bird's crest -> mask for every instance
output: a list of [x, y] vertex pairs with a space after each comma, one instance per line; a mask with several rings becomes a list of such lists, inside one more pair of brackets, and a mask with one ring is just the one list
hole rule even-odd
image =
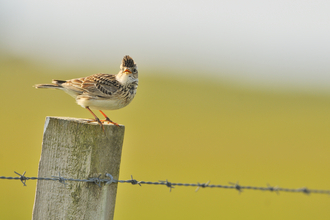
[[134, 61], [130, 56], [126, 55], [126, 57], [125, 55], [122, 61], [122, 66], [125, 67], [134, 67], [135, 65]]

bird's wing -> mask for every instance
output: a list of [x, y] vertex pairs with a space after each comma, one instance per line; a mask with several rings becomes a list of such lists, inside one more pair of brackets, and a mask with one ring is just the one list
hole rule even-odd
[[93, 83], [94, 81], [94, 86], [90, 86], [90, 84], [86, 84], [86, 87], [84, 84], [83, 88], [87, 89], [88, 91], [94, 93], [95, 95], [108, 97], [113, 95], [118, 92], [121, 87], [122, 87], [120, 83], [116, 80], [116, 76], [115, 75], [105, 74], [96, 74], [91, 76]]
[[106, 74], [98, 73], [100, 74], [96, 74], [86, 77], [73, 79], [65, 81], [52, 81], [55, 83], [59, 84], [66, 89], [70, 91], [80, 95], [83, 94], [87, 94], [93, 96], [98, 96], [105, 97], [109, 98], [118, 91], [120, 87], [122, 87], [116, 79], [115, 75]]

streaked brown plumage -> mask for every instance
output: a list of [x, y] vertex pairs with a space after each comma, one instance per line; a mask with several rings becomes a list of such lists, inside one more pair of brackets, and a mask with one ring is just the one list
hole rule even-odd
[[[67, 93], [76, 99], [77, 104], [89, 110], [93, 115], [95, 119], [101, 126], [104, 129], [102, 122], [108, 122], [118, 126], [118, 124], [110, 120], [101, 110], [114, 110], [122, 108], [129, 104], [135, 96], [138, 84], [138, 72], [136, 64], [130, 56], [126, 55], [123, 59], [121, 64], [119, 73], [117, 75], [103, 74], [102, 73], [96, 74], [86, 77], [67, 80], [53, 80], [51, 84], [41, 84], [35, 85], [35, 88], [51, 88], [64, 90]], [[106, 119], [101, 121], [91, 110], [92, 109], [99, 110]]]

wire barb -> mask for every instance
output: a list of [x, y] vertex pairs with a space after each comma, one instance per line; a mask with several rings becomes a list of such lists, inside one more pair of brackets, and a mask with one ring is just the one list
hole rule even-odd
[[312, 192], [306, 187], [304, 187], [300, 189], [301, 191], [302, 192], [307, 195], [308, 195]]
[[199, 181], [197, 184], [198, 186], [195, 191], [196, 193], [200, 188], [200, 187], [204, 188], [208, 186], [210, 182], [209, 180], [208, 182], [200, 184]]
[[134, 179], [133, 178], [132, 174], [131, 176], [131, 180], [130, 180], [132, 185], [136, 185], [137, 184], [141, 186], [141, 183]]
[[235, 183], [229, 182], [229, 184], [234, 185], [234, 189], [238, 190], [239, 191], [239, 195], [242, 191], [242, 186], [240, 186], [238, 181]]
[[27, 180], [30, 178], [26, 177], [25, 176], [26, 171], [24, 171], [22, 175], [18, 173], [15, 171], [13, 172], [21, 177], [20, 178], [20, 179], [24, 186], [26, 186], [25, 182], [26, 184], [26, 180]]
[[168, 182], [167, 178], [166, 181], [159, 180], [160, 183], [164, 185], [165, 185], [170, 188], [170, 193], [171, 191], [171, 189], [176, 187], [172, 186], [172, 183], [170, 182]]
[[272, 192], [276, 192], [279, 196], [279, 190], [278, 192], [279, 187], [277, 186], [273, 187], [269, 184], [266, 185], [268, 186], [267, 189], [268, 190]]
[[62, 178], [60, 173], [59, 171], [59, 176], [52, 176], [53, 178], [57, 178], [57, 180], [61, 183], [65, 185], [66, 185], [68, 184], [64, 181], [66, 180], [63, 176]]
[[89, 177], [90, 182], [92, 182], [96, 184], [100, 187], [101, 187], [101, 183], [104, 182], [108, 181], [107, 180], [103, 180], [103, 181], [100, 179], [101, 175], [101, 173], [98, 177], [90, 178]]

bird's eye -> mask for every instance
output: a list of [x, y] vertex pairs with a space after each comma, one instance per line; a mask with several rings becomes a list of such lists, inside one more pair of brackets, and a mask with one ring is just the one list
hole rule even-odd
[[137, 72], [137, 70], [135, 69], [133, 69], [133, 72]]

